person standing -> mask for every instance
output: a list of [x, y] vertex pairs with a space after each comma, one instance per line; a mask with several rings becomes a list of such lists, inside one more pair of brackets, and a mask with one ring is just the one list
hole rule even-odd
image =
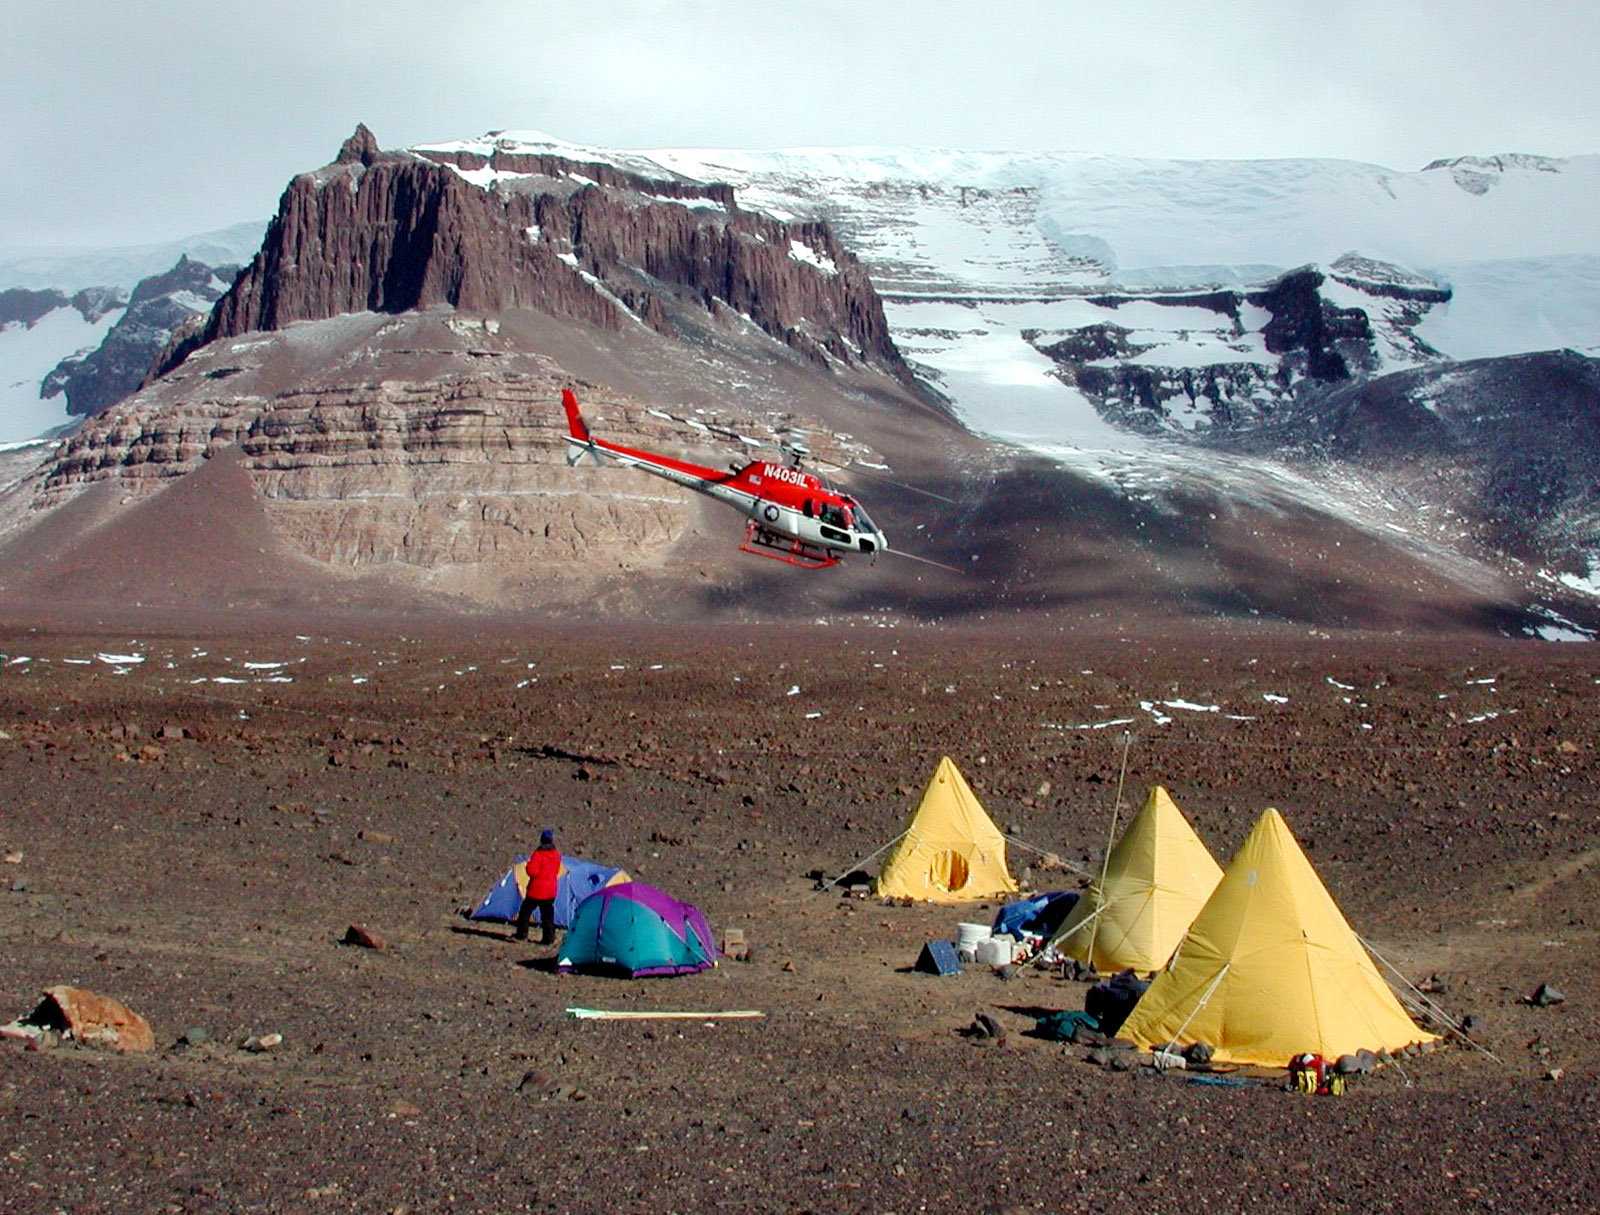
[[542, 831], [539, 845], [526, 862], [527, 883], [526, 892], [519, 910], [514, 936], [516, 940], [527, 940], [530, 917], [535, 908], [539, 913], [542, 944], [549, 945], [555, 942], [554, 906], [558, 891], [561, 855], [554, 845], [554, 830], [547, 828]]

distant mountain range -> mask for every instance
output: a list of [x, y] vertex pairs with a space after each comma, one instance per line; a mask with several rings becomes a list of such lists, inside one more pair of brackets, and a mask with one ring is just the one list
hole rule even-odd
[[29, 249], [0, 247], [0, 291], [14, 288], [76, 290], [92, 285], [131, 291], [140, 281], [170, 269], [181, 257], [207, 265], [244, 264], [258, 248], [267, 222], [262, 220], [237, 224], [177, 240], [134, 246]]
[[[309, 534], [286, 452], [343, 450], [328, 414], [304, 419], [322, 438], [295, 440], [274, 398], [374, 403], [364, 382], [248, 335], [335, 324], [340, 314], [390, 315], [390, 327], [327, 328], [323, 339], [352, 372], [432, 350], [463, 367], [449, 392], [510, 409], [520, 358], [541, 383], [591, 375], [647, 405], [698, 394], [758, 426], [765, 405], [803, 412], [836, 444], [866, 441], [875, 457], [946, 483], [959, 509], [901, 504], [926, 520], [929, 553], [1010, 573], [939, 593], [940, 611], [1083, 610], [1083, 576], [1071, 546], [1092, 545], [1163, 613], [1213, 612], [1368, 625], [1450, 619], [1505, 631], [1581, 636], [1600, 620], [1594, 564], [1600, 553], [1600, 226], [1594, 225], [1600, 158], [1464, 157], [1408, 173], [1337, 161], [1182, 162], [1071, 155], [827, 149], [781, 152], [623, 151], [574, 145], [528, 131], [386, 153], [363, 127], [329, 167], [299, 176], [237, 279], [188, 258], [166, 277], [165, 311], [142, 331], [165, 341], [165, 379], [118, 410], [122, 426], [86, 429], [43, 475], [44, 500], [59, 502], [136, 461], [146, 487], [180, 474], [225, 437], [300, 510], [298, 552], [347, 552]], [[0, 335], [0, 369], [11, 341], [71, 314], [90, 353], [60, 353], [38, 382], [75, 388], [94, 413], [115, 396], [88, 373], [144, 357], [109, 353], [119, 304], [78, 282], [41, 313], [40, 287], [12, 292]], [[340, 535], [368, 537], [348, 558], [391, 565], [402, 550], [356, 519], [376, 488], [345, 476], [335, 494]], [[902, 427], [934, 402], [978, 438], [936, 454]], [[426, 411], [444, 372], [413, 369], [404, 409]], [[875, 575], [884, 602], [927, 615], [925, 595]], [[789, 608], [838, 607], [848, 595], [809, 591]], [[441, 307], [460, 320], [421, 335]], [[393, 458], [422, 459], [418, 436]], [[879, 417], [859, 401], [901, 402]], [[679, 546], [682, 520], [657, 535]], [[291, 363], [312, 380], [281, 380]]]
[[[1263, 293], [1284, 275], [1305, 269], [1351, 373], [1378, 374], [1447, 359], [1463, 360], [1564, 348], [1594, 354], [1600, 343], [1600, 155], [1560, 159], [1521, 155], [1443, 160], [1411, 173], [1340, 160], [1158, 161], [1092, 155], [885, 151], [643, 153], [673, 171], [734, 184], [744, 205], [828, 220], [870, 269], [901, 347], [944, 384], [968, 425], [997, 437], [1073, 442], [1084, 401], [1103, 407], [1127, 379], [1094, 374], [1119, 367], [1147, 369], [1145, 406], [1163, 405], [1136, 429], [1192, 430], [1205, 426], [1213, 405], [1247, 399], [1278, 376], [1290, 390], [1300, 375], [1319, 371], [1277, 358], [1290, 347], [1315, 359], [1320, 327], [1263, 309]], [[1041, 367], [1041, 355], [1059, 367], [1052, 399], [1005, 407], [987, 388], [1015, 384], [1022, 366]], [[1252, 367], [1248, 389], [1215, 398], [1194, 388], [1197, 368], [1214, 368], [1225, 381]], [[464, 146], [542, 147], [547, 137], [506, 135]]]
[[139, 247], [21, 252], [0, 250], [0, 443], [24, 440], [74, 425], [76, 419], [96, 412], [135, 390], [174, 328], [197, 312], [207, 312], [238, 270], [258, 249], [264, 224], [243, 224], [183, 240]]

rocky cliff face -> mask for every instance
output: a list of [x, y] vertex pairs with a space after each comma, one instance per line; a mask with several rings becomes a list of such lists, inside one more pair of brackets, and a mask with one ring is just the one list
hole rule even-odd
[[[1350, 256], [1325, 269], [1309, 265], [1282, 275], [1260, 289], [1228, 289], [1189, 293], [1124, 293], [1085, 297], [1086, 303], [1113, 317], [1138, 311], [1145, 320], [1124, 325], [1113, 319], [1085, 325], [1062, 336], [1034, 329], [1023, 335], [1056, 364], [1057, 375], [1083, 392], [1105, 417], [1139, 432], [1188, 431], [1229, 439], [1263, 422], [1306, 393], [1382, 371], [1388, 363], [1416, 364], [1441, 358], [1416, 333], [1431, 307], [1450, 300], [1449, 289], [1373, 260]], [[1174, 316], [1169, 327], [1149, 321], [1151, 305]]]
[[746, 316], [769, 335], [820, 363], [867, 364], [909, 379], [868, 276], [822, 222], [786, 223], [740, 210], [729, 187], [651, 178], [554, 156], [387, 153], [362, 126], [328, 167], [296, 178], [286, 190], [259, 254], [197, 332], [182, 335], [163, 359], [159, 371], [169, 370], [196, 348], [217, 339], [350, 312], [396, 313], [443, 303], [474, 314], [525, 308], [613, 329], [637, 322], [669, 335], [685, 308], [731, 320]]
[[[888, 398], [910, 404], [909, 379], [868, 278], [822, 222], [788, 223], [740, 209], [730, 188], [545, 156], [385, 153], [362, 127], [330, 165], [291, 182], [259, 252], [204, 317], [177, 334], [141, 391], [92, 417], [27, 480], [0, 494], [0, 563], [38, 595], [88, 594], [75, 584], [25, 572], [43, 558], [51, 518], [75, 529], [68, 564], [117, 563], [94, 551], [95, 537], [127, 532], [207, 552], [218, 544], [199, 504], [221, 493], [217, 516], [253, 518], [247, 549], [203, 564], [218, 587], [232, 584], [229, 571], [284, 562], [351, 586], [389, 585], [502, 608], [551, 599], [552, 584], [579, 585], [665, 559], [706, 509], [701, 498], [628, 469], [567, 468], [560, 386], [586, 383], [585, 404], [617, 439], [718, 464], [727, 453], [706, 450], [704, 417], [775, 447], [778, 425], [801, 425], [826, 446], [828, 427], [805, 412], [821, 397], [853, 428]], [[140, 285], [127, 317], [164, 325], [179, 319], [162, 301], [199, 298], [207, 269], [184, 261], [163, 282]], [[60, 376], [85, 394], [111, 366], [112, 342]], [[727, 517], [711, 556], [720, 561], [737, 552], [738, 520]], [[266, 603], [280, 593], [265, 574], [264, 585], [215, 595]], [[641, 399], [695, 413], [694, 424], [646, 408]], [[614, 377], [635, 392], [601, 388]]]
[[[204, 551], [212, 602], [294, 603], [292, 572], [314, 565], [315, 585], [377, 586], [384, 607], [409, 601], [391, 583], [520, 611], [562, 580], [585, 611], [603, 584], [632, 611], [673, 603], [793, 613], [902, 604], [931, 619], [995, 606], [1110, 614], [1135, 585], [1179, 611], [1253, 612], [1344, 622], [1390, 619], [1390, 599], [1484, 622], [1485, 570], [1433, 579], [1368, 516], [1412, 507], [1366, 501], [1372, 476], [1345, 496], [1366, 537], [1323, 513], [1324, 487], [1281, 492], [1278, 464], [1253, 472], [1238, 453], [1282, 421], [1271, 455], [1304, 453], [1341, 483], [1377, 463], [1309, 449], [1343, 422], [1302, 412], [1392, 366], [1430, 362], [1428, 312], [1449, 289], [1370, 259], [1347, 257], [1248, 286], [1137, 289], [1102, 279], [1034, 296], [1036, 259], [1013, 275], [1009, 245], [988, 262], [1010, 293], [905, 294], [890, 305], [909, 344], [933, 375], [949, 367], [955, 398], [970, 354], [999, 334], [997, 367], [1047, 352], [1076, 394], [1045, 381], [1052, 398], [1148, 432], [1192, 431], [1201, 444], [1137, 444], [1108, 484], [1042, 462], [1015, 473], [913, 393], [867, 278], [822, 222], [790, 223], [742, 209], [733, 190], [652, 169], [515, 145], [386, 152], [359, 130], [332, 164], [292, 182], [259, 255], [140, 393], [90, 421], [31, 477], [0, 489], [0, 596], [87, 603], [92, 593], [185, 606], [203, 594], [183, 558]], [[630, 469], [565, 468], [558, 388], [574, 381], [608, 437], [717, 465], [731, 452], [705, 440], [713, 426], [770, 443], [779, 426], [860, 435], [855, 476], [893, 473], [865, 495], [890, 534], [936, 566], [883, 562], [839, 578], [804, 579], [737, 554], [738, 520]], [[1025, 190], [973, 196], [936, 192], [938, 233], [957, 207], [978, 212], [974, 228], [1040, 206]], [[1462, 532], [1456, 514], [1415, 542], [1431, 561]], [[1535, 509], [1491, 488], [1488, 497], [1451, 499], [1478, 519], [1492, 498], [1531, 518]], [[1541, 470], [1502, 462], [1484, 470], [1510, 490]], [[1426, 422], [1430, 379], [1393, 417]], [[903, 191], [878, 200], [885, 229], [913, 202]], [[1073, 238], [1070, 274], [1088, 274], [1090, 244]], [[1376, 397], [1341, 431], [1360, 443]], [[1449, 479], [1458, 458], [1432, 456], [1425, 476]], [[1569, 496], [1561, 509], [1594, 519], [1593, 503]], [[1560, 470], [1576, 487], [1590, 471], [1580, 461]], [[102, 570], [137, 571], [107, 591]], [[1483, 545], [1533, 552], [1486, 532]], [[937, 564], [963, 568], [935, 586]], [[257, 582], [235, 594], [241, 567]], [[74, 577], [37, 574], [49, 561]]]
[[39, 290], [16, 288], [0, 291], [0, 326], [19, 324], [31, 327], [57, 308], [72, 307], [89, 323], [97, 321], [108, 313], [124, 306], [127, 302], [126, 294], [113, 287], [95, 287], [78, 291], [70, 296], [58, 289]]
[[[75, 353], [59, 363], [42, 382], [41, 395], [46, 400], [64, 392], [69, 414], [85, 416], [100, 412], [137, 389], [173, 334], [210, 310], [239, 269], [235, 266], [211, 267], [182, 255], [170, 271], [141, 280], [129, 298], [109, 289], [78, 293], [73, 304], [83, 311], [79, 298], [99, 300], [102, 316], [108, 305], [127, 308], [97, 348]], [[96, 319], [86, 311], [86, 319]]]

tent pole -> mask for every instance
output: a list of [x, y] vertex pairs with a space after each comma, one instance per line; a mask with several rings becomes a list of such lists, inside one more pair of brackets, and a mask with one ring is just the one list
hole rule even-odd
[[1233, 962], [1229, 961], [1223, 965], [1216, 976], [1176, 1031], [1171, 1036], [1172, 1043], [1176, 1043], [1191, 1022], [1205, 1007], [1215, 991], [1231, 968]]
[[[1131, 746], [1131, 731], [1124, 730], [1124, 744], [1108, 840], [1103, 858], [1099, 882], [1100, 897], [1103, 903], [1105, 896], [1105, 886], [1108, 870], [1110, 852], [1115, 843], [1117, 822], [1122, 798], [1129, 750]], [[1095, 966], [1095, 952], [1098, 930], [1098, 916], [1096, 916], [1091, 932], [1088, 954], [1088, 961], [1091, 967]]]

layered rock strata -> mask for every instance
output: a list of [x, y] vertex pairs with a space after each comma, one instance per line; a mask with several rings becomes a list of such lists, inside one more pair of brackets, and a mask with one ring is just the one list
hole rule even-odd
[[[113, 481], [127, 506], [233, 448], [256, 490], [275, 536], [292, 551], [346, 570], [399, 564], [424, 570], [492, 566], [538, 569], [542, 563], [632, 552], [646, 557], [680, 536], [689, 512], [685, 492], [645, 477], [568, 469], [559, 412], [552, 408], [556, 378], [464, 376], [442, 381], [388, 380], [350, 388], [309, 387], [264, 398], [196, 395], [175, 408], [116, 408], [71, 437], [50, 465], [32, 505], [36, 511], [51, 510], [98, 482]], [[650, 431], [645, 410], [609, 405], [608, 414], [629, 431]], [[604, 476], [604, 497], [594, 495], [597, 475]]]
[[[624, 442], [713, 463], [727, 442], [707, 439], [710, 431], [752, 436], [775, 451], [781, 425], [802, 425], [819, 457], [880, 459], [860, 442], [839, 440], [815, 420], [784, 413], [697, 409], [684, 418], [574, 377], [550, 357], [528, 351], [526, 334], [509, 334], [497, 320], [436, 309], [396, 317], [362, 314], [212, 343], [156, 384], [88, 421], [58, 447], [34, 477], [0, 499], [0, 533], [83, 499], [125, 516], [215, 462], [234, 468], [281, 553], [311, 559], [335, 574], [398, 574], [482, 603], [522, 600], [553, 579], [582, 578], [659, 561], [700, 516], [701, 498], [630, 468], [568, 467], [560, 387], [576, 383], [592, 423]], [[718, 553], [735, 551], [738, 520], [718, 514]], [[206, 519], [183, 522], [196, 533], [179, 543], [205, 544]]]

